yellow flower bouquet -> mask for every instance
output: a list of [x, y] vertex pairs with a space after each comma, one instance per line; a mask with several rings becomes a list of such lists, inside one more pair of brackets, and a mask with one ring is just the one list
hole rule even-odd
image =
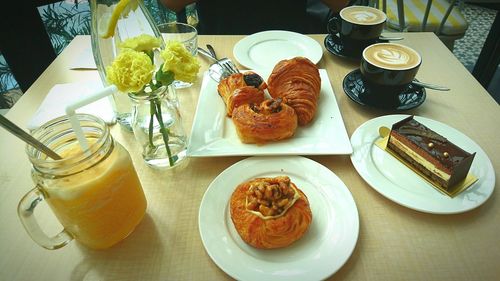
[[132, 127], [136, 138], [143, 147], [143, 155], [147, 163], [153, 166], [167, 166], [157, 163], [162, 163], [162, 159], [168, 159], [168, 166], [172, 167], [181, 158], [185, 157], [185, 150], [183, 155], [178, 155], [186, 146], [185, 134], [182, 129], [174, 87], [170, 85], [176, 80], [192, 83], [196, 80], [200, 66], [198, 60], [178, 41], [166, 41], [164, 48], [162, 39], [143, 34], [126, 40], [119, 45], [120, 52], [111, 65], [106, 68], [106, 78], [108, 83], [116, 85], [119, 91], [128, 94], [134, 104]]

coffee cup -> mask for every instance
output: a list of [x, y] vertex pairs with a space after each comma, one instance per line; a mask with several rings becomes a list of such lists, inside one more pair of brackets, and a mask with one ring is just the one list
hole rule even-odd
[[346, 50], [355, 53], [361, 53], [365, 47], [377, 42], [384, 28], [387, 17], [384, 12], [375, 8], [366, 6], [349, 6], [340, 11], [339, 16], [335, 16], [330, 19], [327, 25], [328, 32], [334, 36], [339, 35], [341, 42]]
[[371, 92], [383, 98], [388, 98], [395, 97], [413, 81], [418, 71], [422, 61], [420, 54], [413, 49], [404, 45], [393, 43], [379, 43], [368, 46], [363, 50], [362, 55], [360, 69], [362, 75]]

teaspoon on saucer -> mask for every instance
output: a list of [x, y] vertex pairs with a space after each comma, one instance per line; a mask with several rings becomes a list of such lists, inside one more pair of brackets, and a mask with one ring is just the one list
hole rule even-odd
[[426, 83], [415, 80], [413, 80], [412, 83], [413, 84], [417, 86], [418, 86], [430, 89], [441, 91], [450, 91], [450, 89], [446, 87], [443, 86]]
[[395, 41], [399, 41], [405, 39], [402, 37], [392, 37], [382, 36], [383, 35], [379, 36], [379, 40]]

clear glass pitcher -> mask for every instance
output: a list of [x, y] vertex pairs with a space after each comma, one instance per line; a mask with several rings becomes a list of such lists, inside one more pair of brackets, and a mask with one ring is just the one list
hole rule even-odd
[[[138, 0], [121, 1], [129, 3], [122, 11], [118, 5], [120, 0], [90, 0], [91, 16], [91, 32], [92, 48], [95, 62], [103, 84], [107, 87], [106, 74], [106, 67], [110, 65], [119, 53], [119, 44], [125, 40], [142, 34], [146, 34], [161, 38], [161, 35], [151, 15], [143, 2]], [[132, 105], [126, 94], [118, 93], [113, 95], [114, 109], [118, 123], [130, 131], [132, 130], [130, 126]], [[117, 19], [116, 26], [111, 33], [107, 31], [114, 19]]]
[[[68, 118], [62, 117], [50, 121], [33, 132], [33, 136], [64, 158], [55, 161], [29, 145], [26, 151], [32, 166], [32, 178], [36, 186], [23, 197], [18, 206], [18, 215], [24, 227], [33, 240], [43, 247], [49, 249], [56, 249], [64, 246], [73, 239], [90, 248], [101, 249], [110, 247], [127, 237], [141, 221], [145, 213], [147, 201], [128, 151], [112, 138], [108, 126], [100, 118], [85, 114], [76, 114], [89, 145], [89, 150], [82, 151]], [[35, 207], [45, 199], [52, 211], [65, 229], [54, 237], [48, 237], [41, 229], [34, 215]]]

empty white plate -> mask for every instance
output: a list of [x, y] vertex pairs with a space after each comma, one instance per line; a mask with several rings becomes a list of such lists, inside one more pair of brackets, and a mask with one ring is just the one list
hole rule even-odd
[[249, 69], [258, 70], [264, 70], [271, 69], [280, 61], [284, 59], [288, 59], [299, 56], [305, 57], [317, 64], [321, 59], [323, 52], [321, 45], [316, 41], [310, 37], [302, 34], [288, 31], [273, 30], [256, 33], [245, 37], [235, 44], [233, 51], [233, 55], [239, 63]]

